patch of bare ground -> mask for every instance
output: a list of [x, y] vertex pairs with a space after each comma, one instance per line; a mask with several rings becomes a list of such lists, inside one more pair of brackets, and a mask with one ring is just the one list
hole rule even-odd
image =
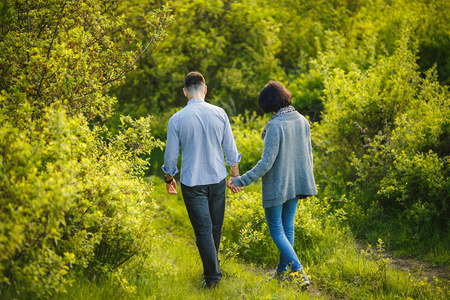
[[[382, 256], [389, 259], [389, 263], [390, 267], [400, 271], [407, 272], [413, 274], [417, 276], [421, 279], [427, 278], [427, 282], [433, 282], [435, 277], [441, 280], [450, 280], [450, 269], [446, 267], [440, 267], [436, 266], [429, 262], [415, 258], [407, 258], [397, 257], [388, 251], [382, 251]], [[359, 244], [356, 245], [357, 249], [366, 251], [368, 249]], [[371, 249], [373, 251], [377, 254], [381, 254], [377, 250]]]
[[435, 277], [441, 280], [450, 280], [450, 269], [443, 267], [438, 267], [428, 262], [420, 260], [413, 258], [403, 258], [395, 257], [389, 254], [385, 254], [387, 258], [388, 256], [391, 266], [398, 270], [409, 272], [412, 274], [417, 274], [422, 279], [426, 277], [430, 283], [433, 281]]

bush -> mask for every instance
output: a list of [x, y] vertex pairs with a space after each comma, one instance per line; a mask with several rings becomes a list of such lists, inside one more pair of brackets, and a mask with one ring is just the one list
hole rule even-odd
[[261, 196], [260, 192], [242, 192], [238, 194], [234, 194], [227, 198], [227, 207], [223, 229], [223, 240], [222, 244], [226, 257], [232, 257], [239, 256], [247, 261], [261, 264], [276, 263], [279, 255], [278, 251], [270, 236], [269, 230], [265, 218], [264, 211], [262, 207]]
[[[42, 123], [46, 129], [42, 132], [35, 130], [40, 128], [32, 123], [34, 131], [24, 131], [3, 122], [0, 130], [1, 152], [0, 172], [1, 176], [0, 201], [0, 213], [2, 221], [0, 229], [0, 282], [4, 288], [5, 284], [12, 285], [21, 293], [31, 291], [38, 297], [59, 290], [67, 281], [66, 275], [70, 266], [77, 261], [73, 252], [61, 251], [62, 228], [66, 222], [65, 216], [78, 192], [76, 171], [72, 168], [78, 163], [71, 157], [72, 143], [78, 141], [75, 145], [77, 153], [87, 145], [73, 132], [78, 130], [79, 123], [74, 120], [62, 127], [61, 122], [67, 122], [63, 115], [48, 113]], [[86, 242], [94, 244], [98, 236], [87, 237]]]
[[[314, 125], [312, 131], [315, 154], [315, 173], [323, 194], [332, 197], [346, 193], [351, 201], [343, 205], [351, 216], [351, 222], [358, 233], [364, 234], [370, 226], [383, 226], [387, 219], [395, 220], [400, 216], [402, 226], [409, 231], [419, 235], [418, 228], [424, 233], [422, 237], [428, 236], [431, 230], [448, 230], [450, 211], [447, 201], [450, 188], [448, 176], [449, 145], [450, 141], [448, 133], [449, 123], [449, 92], [438, 84], [434, 68], [424, 74], [419, 73], [414, 52], [414, 44], [410, 43], [408, 30], [405, 28], [403, 38], [397, 42], [397, 51], [391, 56], [382, 57], [366, 71], [355, 69], [347, 73], [339, 69], [330, 70], [326, 55], [322, 56], [322, 60], [318, 65], [325, 79], [325, 107], [322, 123]], [[399, 246], [404, 240], [399, 236], [397, 240]]]
[[140, 153], [149, 153], [158, 143], [150, 136], [148, 119], [135, 121], [126, 119], [122, 133], [107, 140], [100, 138], [96, 130], [90, 130], [82, 119], [72, 118], [68, 119], [64, 111], [47, 110], [41, 122], [30, 123], [28, 130], [21, 130], [4, 121], [0, 130], [1, 152], [0, 172], [1, 176], [0, 190], [2, 227], [0, 227], [1, 279], [2, 284], [12, 285], [16, 291], [25, 294], [30, 292], [37, 297], [47, 296], [64, 289], [64, 285], [70, 281], [66, 275], [71, 267], [83, 270], [92, 278], [109, 272], [146, 248], [146, 238], [152, 231], [149, 225], [154, 209], [150, 196], [153, 188], [141, 178], [142, 170], [146, 163], [136, 156]]
[[[238, 194], [233, 194], [227, 200], [228, 204], [224, 227], [224, 236], [223, 247], [227, 256], [238, 256], [248, 261], [257, 263], [261, 265], [277, 265], [279, 258], [279, 252], [270, 235], [265, 218], [260, 192], [254, 192], [248, 193], [244, 191]], [[331, 213], [331, 207], [327, 199], [321, 200], [315, 197], [310, 197], [306, 199], [299, 200], [295, 222], [295, 236], [294, 247], [301, 262], [305, 267], [318, 264], [332, 255], [340, 245], [349, 242], [351, 237], [348, 230], [340, 222], [346, 220], [346, 215], [342, 209]]]
[[242, 174], [254, 167], [261, 158], [263, 147], [263, 141], [261, 137], [261, 133], [264, 127], [269, 120], [268, 115], [261, 116], [257, 116], [256, 112], [251, 113], [247, 112], [245, 114], [232, 117], [231, 122], [232, 130], [239, 153], [242, 153], [242, 158], [239, 164], [240, 172]]
[[[134, 120], [122, 116], [120, 130], [115, 136], [98, 124], [111, 115], [115, 98], [107, 94], [112, 84], [120, 83], [125, 73], [134, 68], [134, 59], [139, 53], [139, 42], [125, 25], [124, 18], [116, 15], [116, 1], [67, 1], [63, 3], [51, 0], [43, 4], [24, 1], [3, 1], [1, 5], [0, 24], [2, 32], [0, 39], [0, 216], [0, 282], [1, 293], [5, 292], [25, 298], [49, 297], [63, 291], [72, 276], [67, 276], [71, 269], [84, 271], [92, 280], [114, 269], [120, 282], [120, 272], [116, 269], [131, 257], [142, 252], [147, 243], [146, 236], [152, 233], [149, 223], [154, 209], [150, 196], [153, 188], [141, 178], [148, 162], [140, 157], [150, 155], [152, 149], [162, 144], [150, 134], [150, 117]], [[149, 42], [162, 38], [162, 30], [169, 20], [167, 7], [152, 13], [149, 31]]]

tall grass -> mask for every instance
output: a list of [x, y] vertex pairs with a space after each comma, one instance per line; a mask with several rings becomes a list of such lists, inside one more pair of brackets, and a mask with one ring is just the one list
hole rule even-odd
[[127, 282], [121, 282], [112, 274], [107, 278], [103, 278], [96, 283], [88, 281], [82, 277], [76, 279], [67, 294], [58, 295], [58, 299], [106, 299], [110, 300], [121, 299], [323, 299], [319, 296], [315, 296], [313, 292], [303, 291], [298, 287], [280, 288], [279, 283], [267, 281], [272, 271], [242, 262], [237, 258], [226, 258], [220, 253], [223, 278], [219, 287], [213, 290], [206, 290], [198, 284], [203, 281], [202, 264], [195, 243], [195, 239], [181, 195], [180, 189], [178, 195], [169, 196], [166, 192], [162, 181], [158, 181], [155, 188], [156, 200], [160, 213], [157, 218], [153, 220], [153, 226], [157, 232], [156, 237], [152, 238], [150, 251], [144, 256], [136, 257], [120, 271], [127, 275]]
[[[397, 270], [391, 266], [389, 260], [384, 253], [385, 244], [380, 239], [375, 247], [369, 246], [364, 249], [360, 247], [345, 226], [345, 218], [341, 213], [327, 212], [325, 202], [317, 199], [299, 203], [302, 220], [297, 220], [297, 226], [304, 230], [306, 225], [313, 228], [309, 233], [313, 238], [305, 233], [297, 239], [305, 243], [295, 245], [313, 285], [306, 291], [302, 291], [297, 285], [286, 282], [281, 284], [267, 280], [274, 270], [275, 265], [272, 257], [255, 259], [251, 264], [246, 256], [235, 253], [230, 256], [229, 241], [224, 243], [220, 255], [224, 278], [219, 287], [213, 290], [205, 290], [198, 285], [202, 280], [202, 264], [194, 241], [195, 239], [181, 195], [168, 195], [165, 191], [163, 182], [158, 179], [155, 185], [155, 200], [159, 207], [159, 214], [152, 222], [157, 234], [151, 241], [152, 246], [149, 252], [130, 261], [119, 272], [126, 275], [127, 282], [121, 281], [113, 274], [96, 282], [90, 282], [82, 277], [76, 278], [66, 294], [58, 295], [57, 299], [106, 299], [110, 300], [121, 299], [446, 299], [450, 298], [448, 281], [420, 277], [422, 274]], [[257, 184], [250, 187], [241, 195], [228, 195], [229, 201], [240, 199], [243, 206], [250, 198], [256, 203], [259, 188]], [[236, 207], [229, 202], [226, 214], [228, 230], [238, 230], [229, 219], [236, 213]], [[259, 206], [247, 206], [247, 209], [260, 210]], [[267, 245], [273, 246], [269, 236]], [[244, 224], [249, 220], [241, 219]]]
[[298, 289], [281, 289], [277, 283], [267, 281], [267, 275], [264, 270], [254, 268], [250, 265], [241, 264], [233, 260], [228, 260], [222, 265], [224, 276], [220, 286], [213, 290], [206, 290], [198, 285], [202, 280], [201, 262], [194, 246], [188, 242], [169, 236], [156, 247], [148, 257], [134, 261], [124, 270], [128, 275], [128, 281], [136, 286], [134, 291], [126, 293], [120, 288], [120, 284], [111, 278], [96, 284], [85, 281], [77, 281], [68, 294], [64, 295], [63, 299], [108, 299], [112, 300], [119, 299], [311, 299], [307, 292], [303, 292]]
[[[348, 225], [349, 221], [346, 212], [342, 209], [333, 208], [331, 203], [336, 202], [331, 199], [311, 197], [299, 201], [295, 223], [295, 241], [294, 246], [300, 259], [316, 288], [320, 288], [325, 296], [349, 299], [448, 299], [450, 290], [447, 281], [434, 278], [423, 278], [419, 272], [403, 272], [395, 269], [391, 264], [385, 253], [386, 246], [384, 240], [378, 239], [375, 246], [368, 245], [365, 249], [357, 242]], [[261, 267], [270, 266], [275, 269], [278, 258], [278, 252], [270, 237], [261, 206], [261, 194], [252, 187], [251, 191], [235, 195], [230, 195], [227, 215], [224, 232], [225, 233], [224, 250], [229, 256], [242, 258], [246, 261], [252, 261]], [[428, 282], [432, 279], [433, 283]]]

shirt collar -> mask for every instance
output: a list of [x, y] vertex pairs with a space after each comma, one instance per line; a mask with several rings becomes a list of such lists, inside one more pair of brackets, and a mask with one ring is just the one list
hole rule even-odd
[[196, 103], [205, 102], [205, 100], [201, 98], [191, 98], [193, 99], [189, 100], [187, 105]]

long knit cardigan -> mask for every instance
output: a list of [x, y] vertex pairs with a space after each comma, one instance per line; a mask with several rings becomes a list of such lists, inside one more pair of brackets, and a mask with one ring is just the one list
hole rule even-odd
[[235, 186], [246, 186], [262, 177], [262, 199], [264, 208], [280, 205], [289, 200], [297, 197], [300, 198], [317, 194], [313, 171], [313, 159], [309, 123], [300, 113], [295, 111], [278, 115], [267, 124], [267, 128], [262, 156], [258, 163], [250, 170], [240, 177], [233, 178], [233, 182]]

